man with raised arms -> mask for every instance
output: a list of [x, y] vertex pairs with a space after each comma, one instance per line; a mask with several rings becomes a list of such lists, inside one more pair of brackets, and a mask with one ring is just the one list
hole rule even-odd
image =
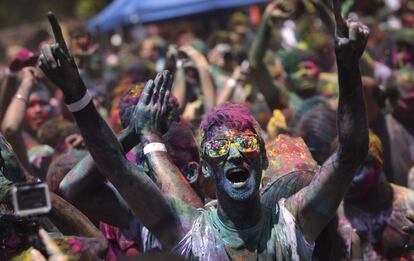
[[[73, 113], [90, 152], [100, 171], [118, 190], [130, 208], [146, 227], [158, 238], [165, 248], [193, 260], [309, 260], [312, 255], [314, 240], [334, 214], [357, 170], [367, 157], [368, 131], [358, 63], [365, 48], [369, 32], [367, 28], [356, 21], [344, 21], [340, 13], [338, 0], [334, 4], [337, 31], [335, 37], [340, 92], [338, 118], [339, 149], [323, 165], [311, 184], [289, 198], [280, 200], [273, 208], [261, 205], [259, 189], [262, 172], [267, 166], [266, 152], [257, 122], [243, 105], [225, 104], [212, 110], [204, 119], [201, 128], [202, 169], [205, 174], [213, 177], [217, 190], [217, 203], [206, 210], [196, 210], [190, 205], [184, 193], [170, 189], [166, 195], [143, 173], [127, 160], [117, 139], [95, 108], [80, 76], [76, 65], [66, 46], [57, 21], [53, 14], [48, 14], [57, 43], [44, 48], [40, 61], [42, 70], [63, 92], [69, 108]], [[132, 127], [143, 144], [147, 162], [156, 175], [164, 177], [159, 185], [172, 187], [183, 182], [182, 174], [168, 157], [160, 138], [160, 131], [165, 120], [166, 107], [172, 84], [171, 76], [167, 71], [148, 82], [132, 116]]]

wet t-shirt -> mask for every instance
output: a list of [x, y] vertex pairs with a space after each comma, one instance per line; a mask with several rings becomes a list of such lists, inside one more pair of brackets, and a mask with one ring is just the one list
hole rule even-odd
[[274, 209], [269, 208], [263, 205], [260, 222], [255, 226], [249, 229], [243, 230], [235, 230], [223, 224], [218, 218], [216, 205], [206, 210], [200, 210], [201, 213], [194, 223], [192, 228], [189, 232], [174, 249], [174, 253], [184, 256], [188, 260], [204, 260], [209, 261], [224, 260], [310, 260], [312, 256], [314, 245], [306, 242], [292, 215], [284, 206], [284, 199], [281, 199]]

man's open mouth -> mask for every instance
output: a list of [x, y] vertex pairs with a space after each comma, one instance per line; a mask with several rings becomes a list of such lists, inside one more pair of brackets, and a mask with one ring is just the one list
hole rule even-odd
[[249, 172], [246, 168], [242, 167], [237, 167], [235, 168], [229, 169], [226, 173], [226, 177], [232, 184], [234, 188], [241, 188], [245, 186], [246, 185], [249, 178]]

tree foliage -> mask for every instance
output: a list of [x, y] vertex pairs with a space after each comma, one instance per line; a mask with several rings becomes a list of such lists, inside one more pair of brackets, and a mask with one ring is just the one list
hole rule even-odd
[[31, 22], [42, 21], [46, 19], [46, 15], [49, 10], [54, 12], [59, 17], [65, 17], [87, 19], [93, 16], [105, 7], [112, 0], [34, 0], [0, 0], [0, 27], [5, 27], [18, 25]]
[[75, 15], [80, 18], [90, 18], [101, 10], [108, 4], [108, 0], [78, 0], [75, 9]]

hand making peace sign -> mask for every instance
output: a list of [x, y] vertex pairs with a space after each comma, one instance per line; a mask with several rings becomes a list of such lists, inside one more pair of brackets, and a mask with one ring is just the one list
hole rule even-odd
[[335, 34], [335, 45], [336, 55], [338, 60], [344, 63], [345, 66], [354, 66], [355, 62], [357, 63], [361, 57], [365, 49], [367, 42], [369, 34], [369, 28], [358, 21], [349, 19], [346, 22], [343, 18], [341, 13], [339, 0], [333, 0], [333, 9], [335, 20], [336, 25]]

